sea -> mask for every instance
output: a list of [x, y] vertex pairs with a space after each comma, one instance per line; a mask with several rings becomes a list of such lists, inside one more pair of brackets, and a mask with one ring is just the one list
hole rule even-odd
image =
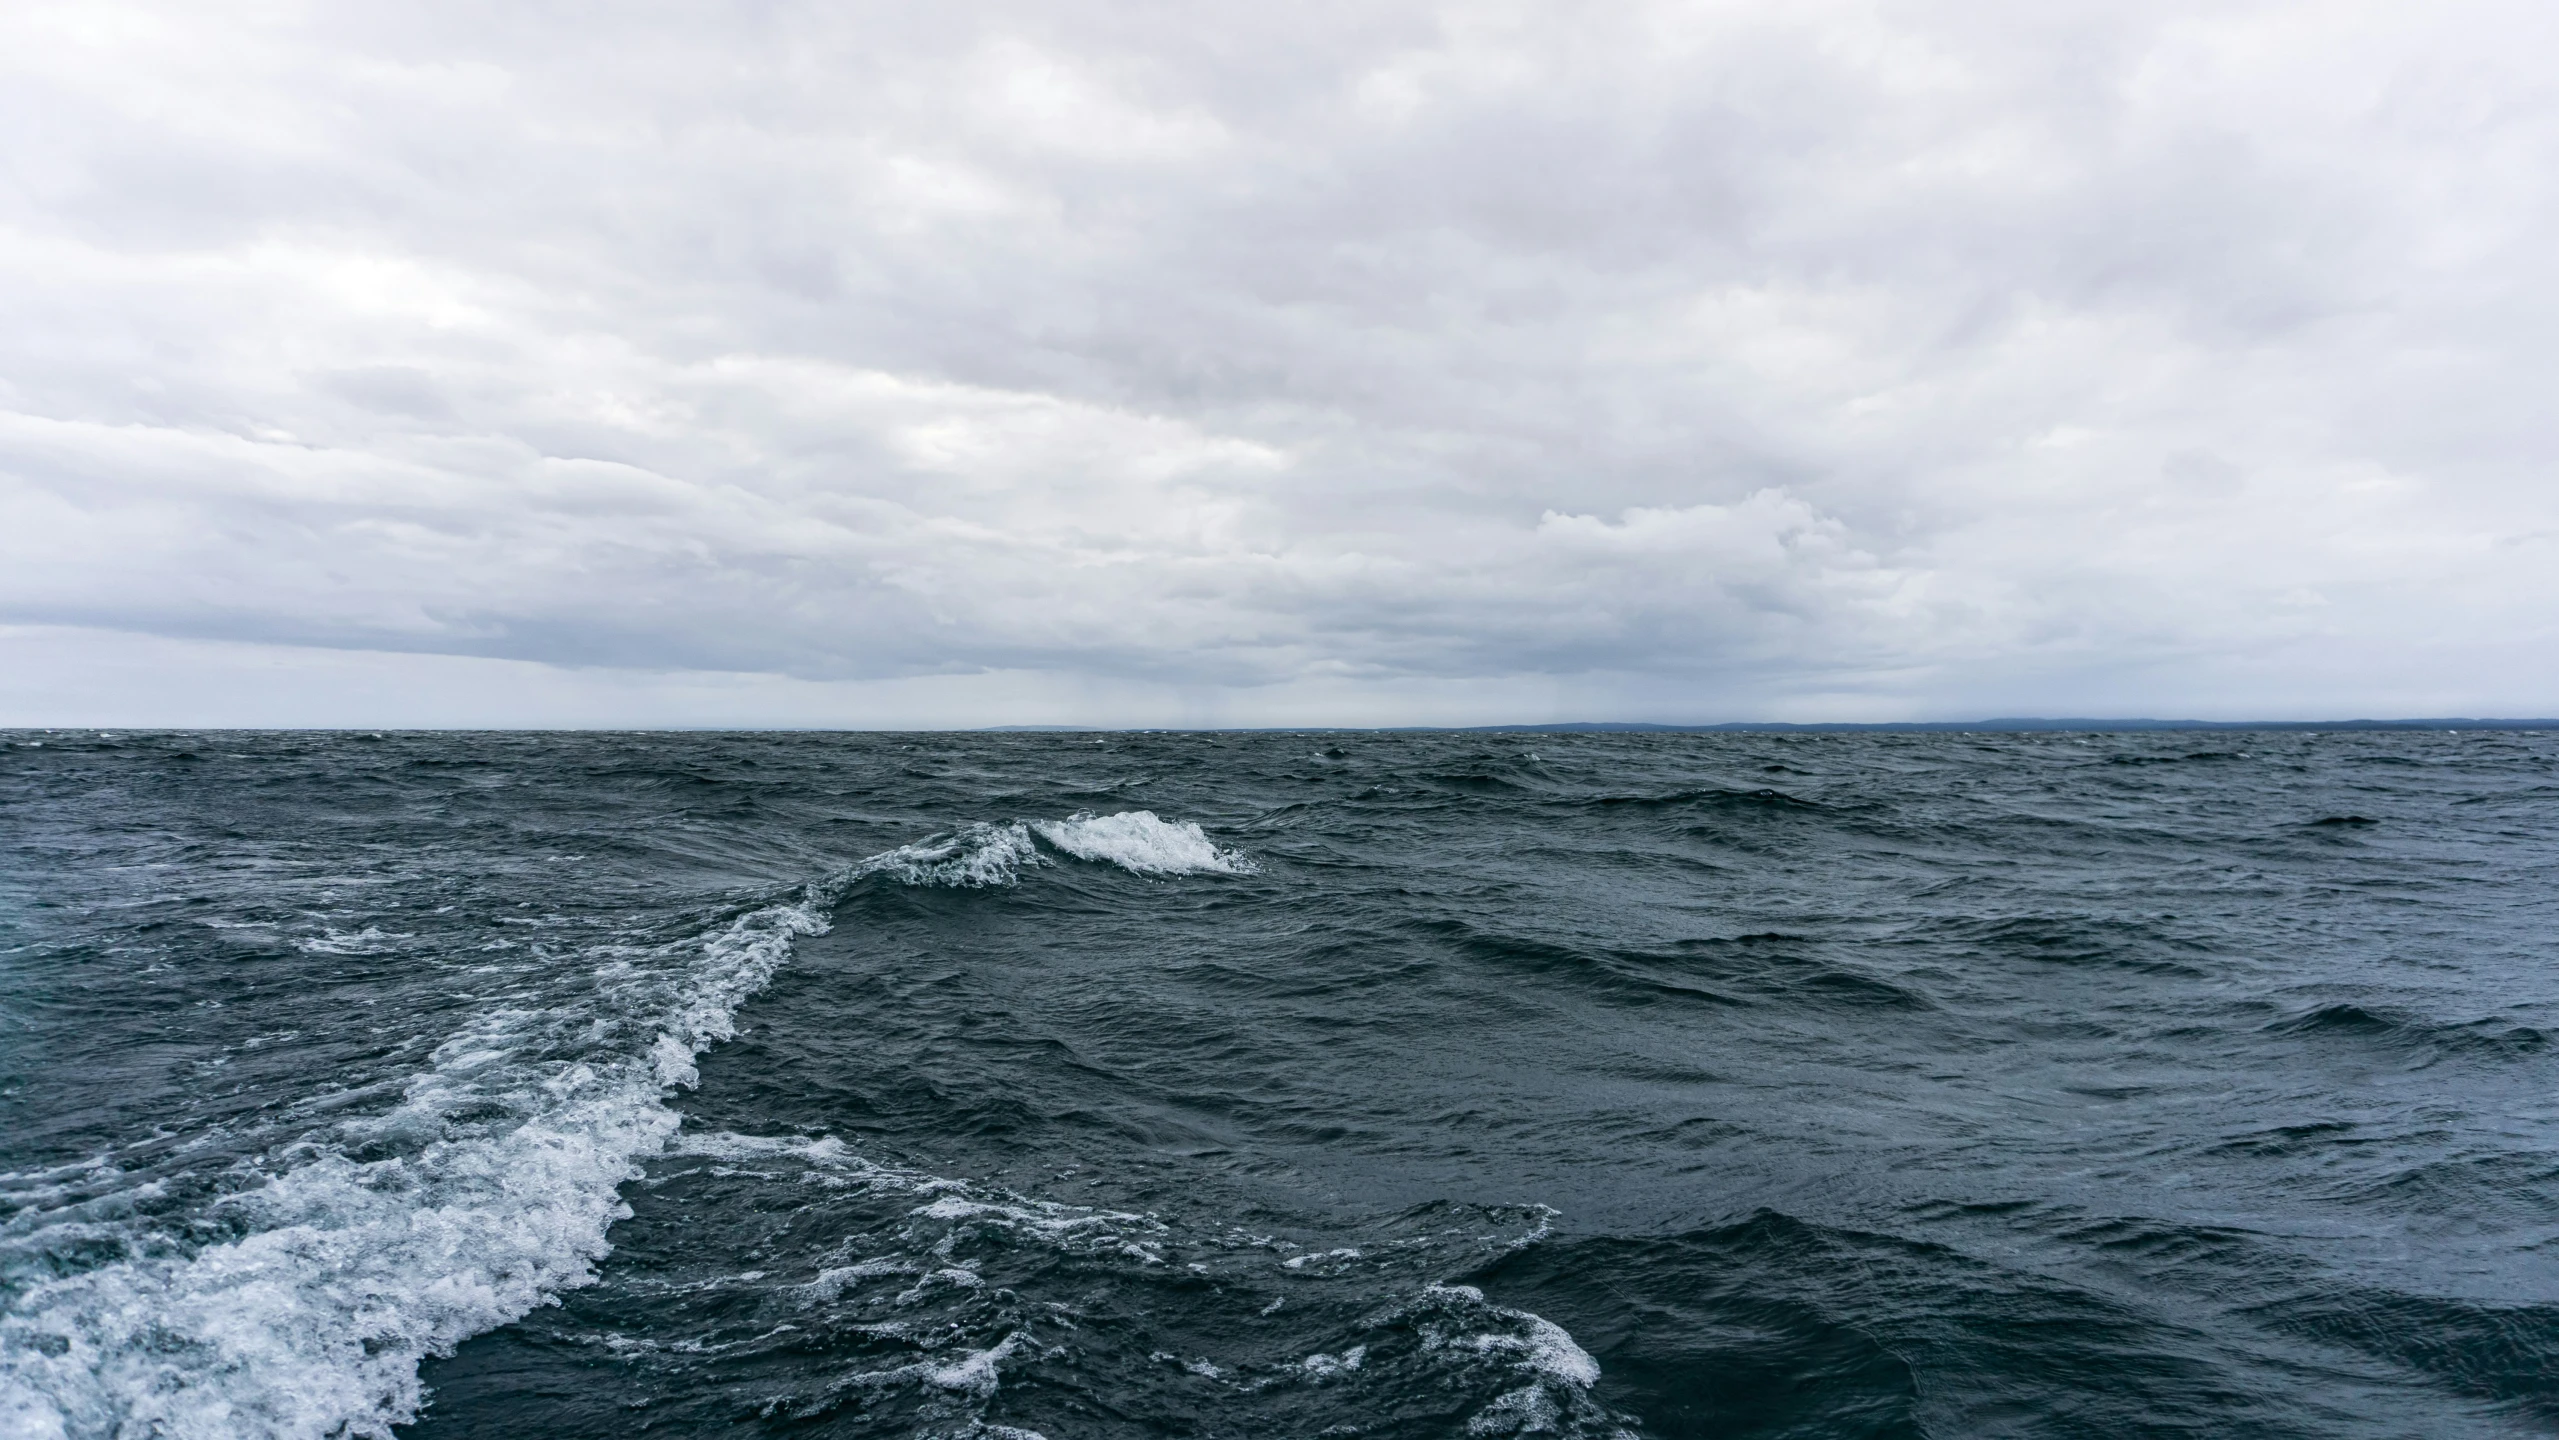
[[2229, 731], [2124, 733], [0, 733], [0, 1436], [55, 1437], [983, 1437], [2489, 1437], [2559, 1431], [2559, 733]]

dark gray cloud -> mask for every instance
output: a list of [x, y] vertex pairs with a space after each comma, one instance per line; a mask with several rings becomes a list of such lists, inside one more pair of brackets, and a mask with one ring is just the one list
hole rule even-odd
[[0, 23], [0, 636], [22, 678], [15, 719], [87, 704], [143, 718], [130, 656], [243, 697], [220, 717], [294, 719], [344, 673], [440, 718], [1283, 720], [2058, 711], [2554, 711], [2553, 216], [2559, 116], [2537, 67], [2559, 24], [2546, 7], [2337, 5], [906, 6], [766, 3], [723, 6], [32, 6]]

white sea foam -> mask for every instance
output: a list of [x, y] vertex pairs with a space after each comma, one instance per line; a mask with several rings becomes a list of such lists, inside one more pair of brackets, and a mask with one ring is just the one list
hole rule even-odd
[[1035, 821], [1033, 828], [1054, 847], [1079, 859], [1112, 863], [1139, 875], [1156, 876], [1211, 873], [1250, 874], [1255, 867], [1240, 851], [1218, 848], [1195, 821], [1165, 821], [1149, 811], [1127, 811], [1105, 816], [1080, 814], [1064, 821]]
[[1364, 1345], [1354, 1345], [1338, 1355], [1321, 1353], [1306, 1356], [1301, 1362], [1302, 1369], [1311, 1376], [1320, 1379], [1333, 1377], [1359, 1370], [1365, 1362], [1368, 1347]]
[[[916, 885], [1003, 885], [1038, 858], [1025, 827], [979, 826], [872, 857], [789, 902], [754, 909], [673, 946], [603, 948], [588, 997], [565, 1005], [491, 1009], [442, 1044], [390, 1111], [311, 1133], [268, 1157], [291, 1167], [217, 1204], [237, 1240], [174, 1253], [163, 1249], [32, 1285], [0, 1317], [0, 1437], [49, 1440], [149, 1434], [167, 1440], [383, 1436], [416, 1416], [423, 1398], [418, 1363], [592, 1280], [610, 1225], [629, 1214], [617, 1188], [678, 1131], [668, 1091], [696, 1083], [695, 1056], [735, 1033], [736, 1008], [768, 982], [799, 937], [822, 932], [843, 889], [870, 874]], [[833, 1139], [763, 1141], [695, 1139], [693, 1153], [796, 1146], [801, 1160], [858, 1165]], [[931, 1375], [931, 1383], [970, 1391], [990, 1384], [1004, 1346]], [[68, 1210], [13, 1237], [38, 1248], [92, 1221]], [[325, 942], [337, 954], [392, 937], [363, 933]], [[619, 1050], [577, 1043], [588, 1033], [641, 1037]]]
[[1460, 1346], [1484, 1354], [1512, 1355], [1520, 1368], [1569, 1385], [1586, 1388], [1600, 1379], [1600, 1366], [1562, 1327], [1530, 1312], [1492, 1305], [1476, 1287], [1461, 1285], [1433, 1285], [1429, 1294], [1483, 1310], [1505, 1327], [1463, 1336], [1438, 1335], [1434, 1344]]
[[[773, 1287], [794, 1309], [832, 1312], [830, 1322], [861, 1333], [898, 1338], [902, 1348], [925, 1351], [894, 1367], [839, 1375], [812, 1372], [807, 1378], [824, 1382], [806, 1393], [771, 1397], [765, 1413], [811, 1419], [900, 1388], [916, 1395], [935, 1424], [920, 1432], [948, 1437], [1030, 1434], [985, 1424], [982, 1412], [1016, 1357], [1057, 1358], [1016, 1311], [1020, 1296], [979, 1270], [985, 1255], [1017, 1256], [1026, 1250], [1160, 1266], [1169, 1227], [1154, 1215], [1092, 1208], [1028, 1197], [998, 1188], [867, 1159], [832, 1137], [688, 1133], [669, 1143], [669, 1157], [701, 1159], [722, 1173], [751, 1174], [772, 1183], [862, 1187], [872, 1200], [906, 1195], [903, 1224], [849, 1233], [809, 1279]], [[850, 1315], [876, 1315], [883, 1306], [903, 1313], [896, 1320], [847, 1322]], [[1063, 1316], [1073, 1307], [1051, 1302], [1039, 1310]], [[902, 1289], [874, 1283], [892, 1278]]]
[[306, 953], [334, 955], [360, 955], [376, 953], [391, 941], [414, 938], [406, 934], [387, 934], [376, 927], [367, 926], [363, 931], [353, 933], [330, 930], [323, 936], [303, 938], [295, 942], [296, 947]]
[[1362, 1259], [1362, 1251], [1350, 1248], [1339, 1248], [1323, 1252], [1309, 1252], [1290, 1257], [1282, 1262], [1284, 1268], [1291, 1270], [1301, 1270], [1311, 1264], [1321, 1266], [1331, 1263], [1354, 1261]]
[[1040, 863], [1027, 826], [1019, 822], [1007, 824], [972, 824], [947, 836], [903, 846], [856, 865], [850, 878], [878, 872], [911, 884], [981, 887], [1010, 885], [1022, 868]]
[[1469, 1420], [1470, 1434], [1608, 1433], [1628, 1435], [1589, 1394], [1602, 1375], [1597, 1361], [1561, 1326], [1531, 1312], [1493, 1304], [1473, 1286], [1433, 1284], [1403, 1314], [1420, 1332], [1424, 1351], [1498, 1362], [1526, 1381], [1503, 1394]]

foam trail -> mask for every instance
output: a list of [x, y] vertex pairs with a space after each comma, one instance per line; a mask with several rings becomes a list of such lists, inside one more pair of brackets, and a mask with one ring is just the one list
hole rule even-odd
[[[911, 885], [1004, 885], [1037, 857], [1025, 827], [981, 825], [875, 856], [807, 889], [799, 901], [761, 906], [669, 947], [603, 947], [586, 1002], [489, 1011], [441, 1045], [388, 1113], [345, 1122], [270, 1152], [293, 1168], [215, 1203], [215, 1220], [242, 1238], [183, 1251], [151, 1235], [126, 1236], [128, 1258], [30, 1285], [0, 1319], [0, 1436], [44, 1440], [140, 1435], [186, 1440], [381, 1438], [419, 1413], [419, 1362], [592, 1280], [612, 1224], [630, 1213], [618, 1190], [679, 1128], [667, 1094], [695, 1082], [698, 1053], [735, 1034], [735, 1009], [767, 983], [801, 936], [824, 932], [832, 906], [854, 882], [873, 874]], [[52, 1229], [88, 1223], [69, 1215], [45, 1222], [20, 1212], [10, 1247], [42, 1254]], [[600, 1048], [585, 1036], [628, 1037]]]

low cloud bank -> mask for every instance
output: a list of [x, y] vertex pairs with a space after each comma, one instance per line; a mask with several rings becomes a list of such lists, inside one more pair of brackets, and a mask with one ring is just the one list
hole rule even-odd
[[2160, 6], [2111, 15], [2041, 6], [1196, 7], [687, 6], [610, 25], [551, 6], [290, 9], [24, 6], [0, 21], [10, 118], [0, 148], [0, 600], [30, 709], [111, 695], [147, 653], [292, 708], [374, 681], [501, 724], [598, 707], [597, 719], [1213, 722], [1883, 717], [2096, 709], [2194, 713], [2548, 713], [2559, 588], [2559, 435], [2548, 427], [2559, 115], [2538, 69], [2559, 17], [2527, 4]]

